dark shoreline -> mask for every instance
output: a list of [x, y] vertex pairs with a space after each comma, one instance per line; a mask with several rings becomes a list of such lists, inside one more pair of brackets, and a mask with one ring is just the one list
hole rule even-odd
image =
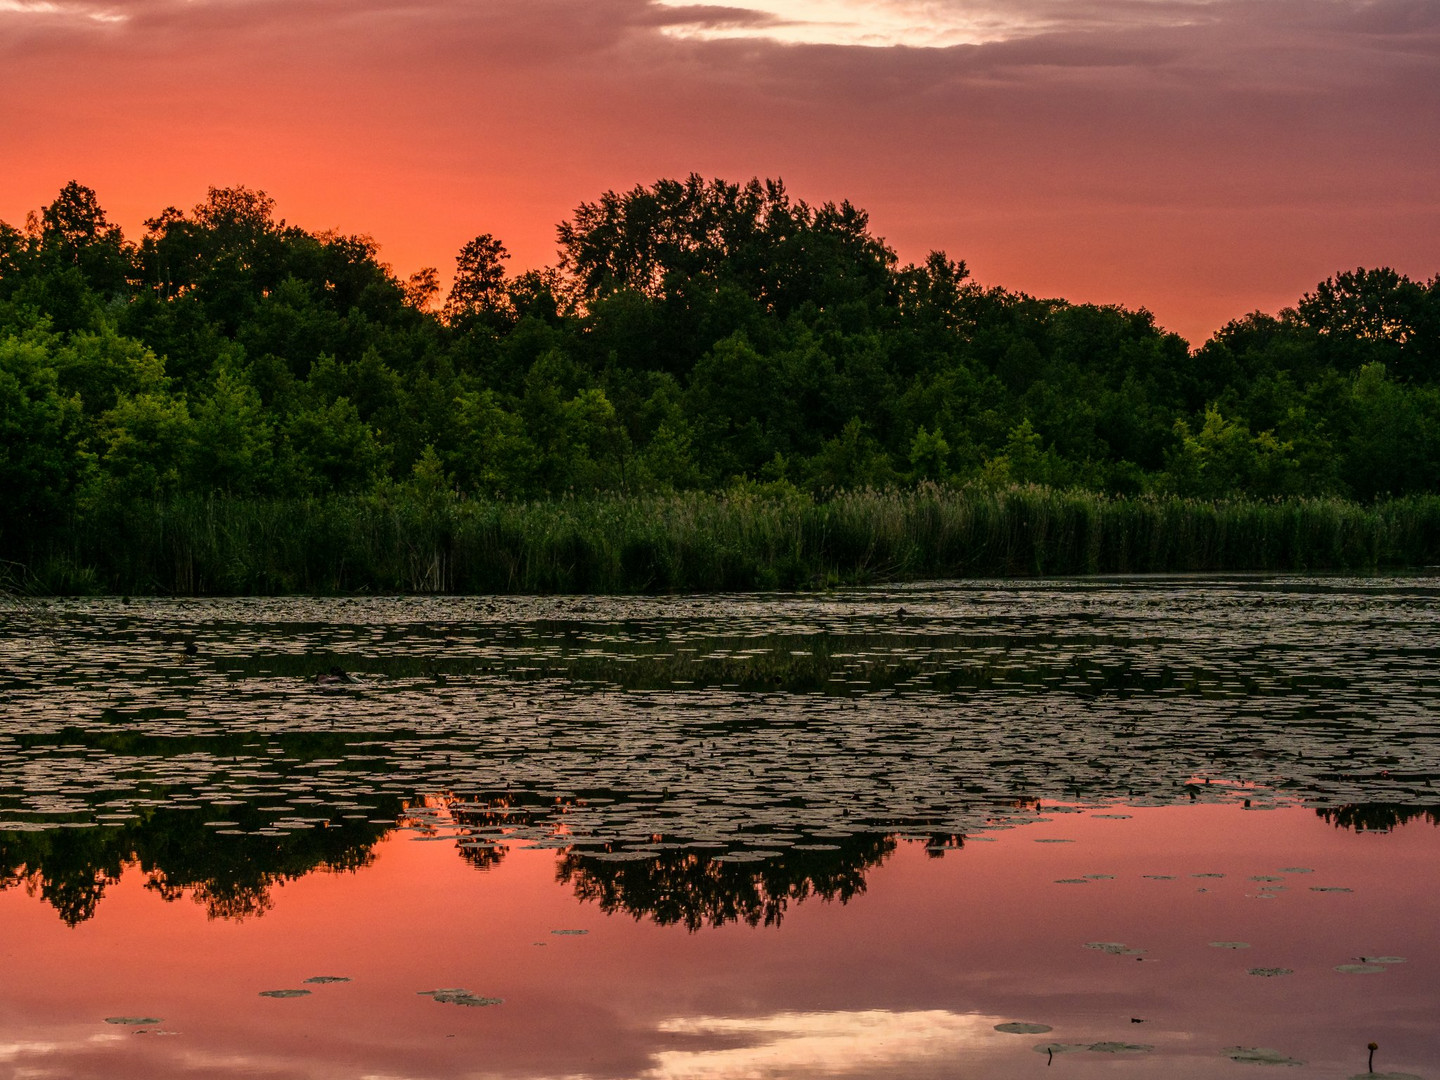
[[1176, 573], [1386, 571], [1440, 564], [1440, 496], [1414, 496], [1364, 505], [1340, 499], [1232, 500], [1109, 497], [1030, 486], [999, 488], [923, 486], [910, 490], [850, 492], [816, 500], [790, 489], [512, 502], [402, 494], [293, 500], [210, 497], [100, 507], [49, 526], [5, 530], [3, 586], [14, 595], [169, 595], [653, 593], [819, 589], [842, 585], [954, 578]]

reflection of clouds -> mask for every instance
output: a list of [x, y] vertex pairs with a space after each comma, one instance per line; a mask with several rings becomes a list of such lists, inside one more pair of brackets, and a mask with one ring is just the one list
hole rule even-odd
[[104, 1032], [89, 1036], [72, 1043], [49, 1040], [16, 1040], [0, 1042], [0, 1062], [15, 1065], [18, 1071], [15, 1075], [32, 1076], [44, 1075], [44, 1071], [32, 1068], [26, 1068], [16, 1063], [28, 1063], [33, 1065], [33, 1059], [43, 1060], [58, 1052], [80, 1046], [91, 1048], [123, 1042], [126, 1036], [118, 1033]]
[[951, 1058], [985, 1038], [993, 1038], [997, 1018], [938, 1010], [902, 1012], [871, 1010], [816, 1013], [786, 1012], [752, 1018], [699, 1017], [667, 1019], [658, 1026], [661, 1033], [746, 1043], [722, 1048], [663, 1051], [655, 1055], [655, 1066], [643, 1075], [660, 1080], [730, 1080], [811, 1075], [882, 1074], [909, 1075], [918, 1065]]
[[[1078, 29], [1146, 25], [1180, 25], [1193, 21], [1207, 0], [1146, 0], [1118, 3], [1113, 0], [1058, 4], [1051, 0], [966, 0], [748, 0], [720, 0], [721, 6], [702, 7], [693, 0], [653, 0], [657, 5], [675, 9], [679, 15], [692, 9], [707, 16], [666, 28], [673, 36], [704, 39], [761, 37], [782, 42], [843, 45], [939, 47], [994, 42], [1056, 29]], [[715, 10], [731, 10], [738, 17], [728, 22], [714, 19]]]
[[0, 0], [0, 17], [11, 15], [42, 17], [53, 19], [77, 19], [101, 23], [125, 22], [125, 16], [106, 9], [84, 4], [57, 2], [50, 0]]

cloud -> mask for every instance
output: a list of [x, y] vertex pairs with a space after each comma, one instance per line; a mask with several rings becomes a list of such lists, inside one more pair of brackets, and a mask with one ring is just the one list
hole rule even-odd
[[918, 1065], [960, 1060], [964, 1051], [976, 1049], [985, 1040], [994, 1040], [997, 1018], [939, 1010], [898, 1012], [883, 1010], [812, 1013], [786, 1012], [751, 1018], [715, 1017], [676, 1018], [660, 1023], [659, 1033], [729, 1043], [722, 1047], [668, 1050], [657, 1053], [653, 1067], [642, 1075], [649, 1080], [752, 1080], [757, 1077], [835, 1077], [859, 1074], [869, 1077], [912, 1075]]

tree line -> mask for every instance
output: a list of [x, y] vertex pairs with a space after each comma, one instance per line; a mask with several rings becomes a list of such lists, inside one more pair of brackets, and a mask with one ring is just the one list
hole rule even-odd
[[73, 181], [18, 227], [0, 222], [0, 481], [10, 536], [87, 507], [198, 494], [283, 498], [396, 491], [526, 500], [566, 495], [753, 488], [814, 493], [920, 483], [1037, 484], [1119, 495], [1222, 497], [1338, 496], [1364, 501], [1440, 489], [1440, 276], [1417, 282], [1384, 267], [1336, 274], [1278, 315], [1252, 314], [1231, 322], [1198, 348], [1157, 326], [1149, 311], [1042, 299], [973, 282], [964, 263], [937, 251], [919, 264], [902, 264], [855, 206], [795, 200], [777, 180], [735, 184], [693, 176], [601, 195], [559, 226], [556, 266], [511, 274], [504, 244], [486, 233], [464, 245], [445, 296], [434, 268], [401, 279], [368, 238], [289, 226], [263, 191], [217, 187], [188, 212], [168, 207], [132, 239], [108, 219], [95, 192]]

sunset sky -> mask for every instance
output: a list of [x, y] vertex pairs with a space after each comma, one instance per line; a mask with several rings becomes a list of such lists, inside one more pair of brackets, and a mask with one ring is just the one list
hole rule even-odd
[[908, 262], [937, 247], [966, 260], [979, 281], [1040, 295], [1149, 307], [1163, 324], [1197, 343], [1226, 320], [1256, 309], [1275, 310], [1338, 269], [1385, 264], [1422, 278], [1440, 272], [1440, 11], [1436, 0], [736, 0], [708, 5], [667, 0], [0, 0], [0, 219], [18, 224], [71, 178], [95, 188], [112, 217], [137, 236], [143, 218], [202, 199], [209, 184], [264, 188], [292, 224], [371, 234], [401, 276], [427, 264], [448, 272], [459, 245], [481, 231], [501, 237], [522, 269], [554, 261], [554, 227], [582, 200], [664, 176], [783, 177], [793, 194], [813, 202], [849, 197]]

